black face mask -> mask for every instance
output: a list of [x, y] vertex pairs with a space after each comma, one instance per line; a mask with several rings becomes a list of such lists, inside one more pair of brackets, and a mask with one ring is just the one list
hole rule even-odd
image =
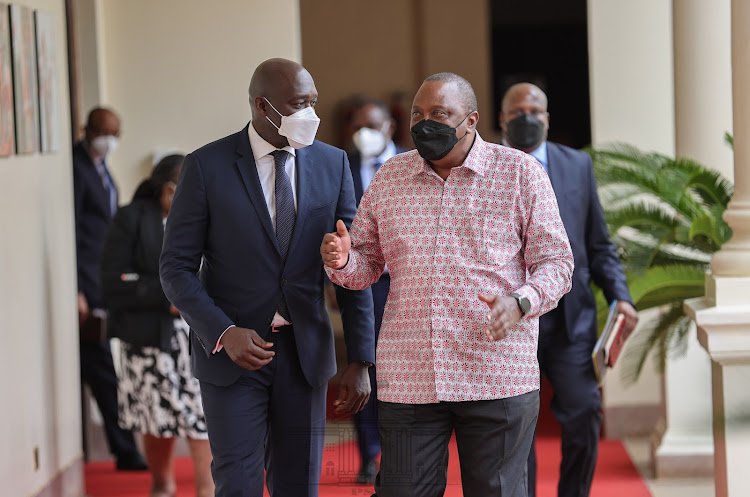
[[527, 149], [541, 142], [544, 134], [544, 123], [535, 117], [529, 114], [523, 114], [506, 123], [507, 131], [507, 137], [511, 145], [520, 148]]
[[[454, 147], [458, 143], [459, 139], [456, 134], [457, 129], [471, 113], [470, 113], [455, 127], [435, 121], [425, 119], [415, 124], [411, 129], [411, 136], [419, 154], [427, 161], [439, 160], [445, 157]], [[460, 138], [466, 137], [466, 134]]]

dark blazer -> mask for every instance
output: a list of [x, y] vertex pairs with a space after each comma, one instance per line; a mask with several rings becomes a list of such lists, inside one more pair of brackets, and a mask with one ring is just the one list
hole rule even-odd
[[[361, 155], [356, 149], [348, 154], [353, 182], [356, 201], [357, 205], [359, 205], [364, 192], [361, 176]], [[408, 150], [402, 147], [396, 146], [396, 154], [407, 152]]]
[[559, 205], [560, 215], [568, 235], [575, 262], [571, 291], [564, 296], [558, 305], [564, 312], [567, 337], [572, 342], [583, 340], [595, 341], [597, 334], [596, 307], [590, 285], [591, 280], [602, 289], [608, 302], [616, 299], [632, 302], [625, 275], [614, 245], [611, 241], [599, 199], [591, 159], [588, 154], [556, 143], [547, 142], [549, 175]]
[[[83, 145], [81, 141], [73, 147], [74, 210], [75, 215], [78, 292], [85, 294], [90, 308], [102, 308], [101, 296], [99, 284], [99, 262], [103, 244], [107, 229], [112, 216], [109, 196], [94, 164]], [[113, 186], [114, 182], [110, 176]]]
[[169, 313], [170, 304], [163, 292], [159, 278], [159, 260], [164, 232], [161, 207], [156, 199], [144, 198], [135, 200], [130, 204], [119, 209], [110, 224], [104, 244], [100, 270], [102, 297], [108, 311], [107, 329], [109, 337], [117, 337], [133, 345], [158, 347], [166, 349], [174, 331], [173, 323], [176, 316]]
[[[220, 386], [233, 383], [243, 371], [223, 350], [213, 356], [211, 352], [222, 333], [232, 324], [253, 329], [265, 338], [283, 293], [289, 310], [301, 366], [308, 384], [316, 387], [325, 384], [335, 373], [334, 337], [323, 297], [324, 271], [319, 249], [324, 234], [334, 231], [337, 218], [350, 225], [356, 210], [351, 176], [346, 153], [316, 140], [311, 146], [297, 150], [297, 217], [287, 259], [283, 264], [271, 219], [265, 201], [246, 129], [198, 149], [186, 157], [166, 228], [160, 267], [161, 280], [166, 294], [191, 327], [194, 374], [200, 379]], [[373, 305], [370, 290], [360, 291], [337, 289], [337, 298], [341, 308], [349, 362], [362, 360], [374, 363]]]

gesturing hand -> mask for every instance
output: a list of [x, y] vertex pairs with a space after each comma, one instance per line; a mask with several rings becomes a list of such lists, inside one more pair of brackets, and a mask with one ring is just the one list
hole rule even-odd
[[349, 253], [351, 246], [351, 239], [347, 229], [343, 221], [338, 220], [336, 226], [337, 232], [325, 234], [323, 239], [320, 250], [323, 261], [326, 266], [335, 269], [340, 269], [344, 267], [348, 261]]
[[237, 364], [242, 367], [251, 371], [259, 369], [270, 362], [276, 352], [268, 350], [273, 346], [273, 342], [267, 342], [260, 337], [254, 330], [235, 326], [228, 329], [221, 338], [221, 342], [230, 358]]
[[519, 321], [522, 315], [515, 298], [508, 296], [503, 296], [479, 294], [479, 299], [486, 303], [490, 310], [487, 316], [488, 326], [485, 330], [485, 335], [492, 341], [497, 341], [503, 339]]

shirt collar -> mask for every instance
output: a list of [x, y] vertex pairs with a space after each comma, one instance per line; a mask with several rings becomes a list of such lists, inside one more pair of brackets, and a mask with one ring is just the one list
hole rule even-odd
[[[251, 122], [248, 126], [248, 134], [250, 143], [256, 163], [261, 158], [272, 153], [274, 151], [278, 149], [269, 143], [258, 134]], [[296, 156], [296, 149], [290, 146], [287, 146], [282, 149], [294, 156]]]
[[[490, 167], [487, 162], [486, 157], [487, 144], [476, 130], [475, 135], [475, 140], [469, 153], [460, 167], [465, 167], [481, 175], [485, 175]], [[418, 160], [414, 165], [414, 170], [413, 174], [428, 173], [432, 170], [428, 162], [417, 153]]]
[[387, 143], [385, 148], [381, 154], [375, 157], [362, 157], [362, 163], [374, 164], [376, 163], [383, 164], [389, 159], [396, 155], [396, 148], [395, 144], [392, 140]]
[[529, 153], [529, 155], [532, 155], [546, 170], [548, 165], [547, 144], [546, 139], [534, 150]]

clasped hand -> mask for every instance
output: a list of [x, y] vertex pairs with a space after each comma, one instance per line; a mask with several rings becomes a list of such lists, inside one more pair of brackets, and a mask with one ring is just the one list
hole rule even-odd
[[479, 299], [486, 303], [490, 309], [487, 315], [488, 325], [484, 332], [490, 341], [497, 341], [505, 338], [510, 331], [514, 328], [521, 319], [522, 315], [515, 298], [508, 296], [503, 296], [479, 294]]
[[221, 343], [229, 356], [235, 363], [244, 368], [253, 371], [258, 369], [271, 362], [276, 352], [269, 350], [273, 345], [273, 342], [268, 342], [261, 338], [253, 329], [243, 328], [235, 326], [230, 328], [226, 331], [221, 339]]

